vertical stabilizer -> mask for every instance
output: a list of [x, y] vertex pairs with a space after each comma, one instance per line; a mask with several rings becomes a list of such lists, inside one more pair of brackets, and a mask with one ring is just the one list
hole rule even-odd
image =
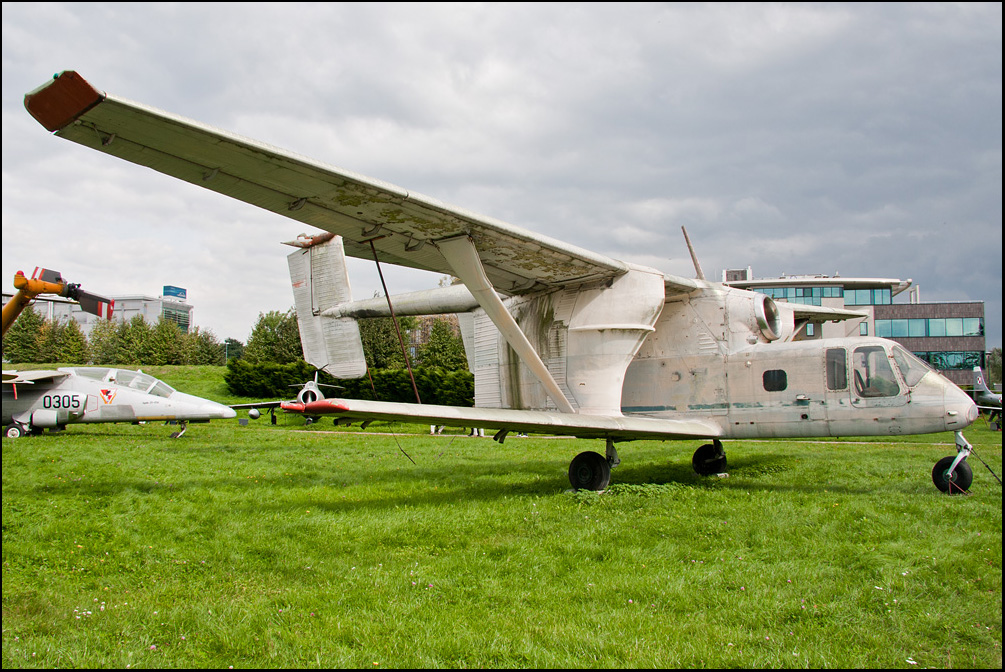
[[366, 365], [358, 325], [354, 318], [321, 316], [323, 311], [339, 306], [352, 300], [341, 236], [320, 236], [315, 240], [294, 243], [301, 248], [287, 256], [304, 357], [308, 363], [338, 378], [358, 378], [366, 374]]

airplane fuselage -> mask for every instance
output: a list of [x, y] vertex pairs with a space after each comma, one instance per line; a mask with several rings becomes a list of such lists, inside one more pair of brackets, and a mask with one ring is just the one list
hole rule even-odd
[[52, 379], [26, 383], [4, 382], [2, 396], [2, 422], [4, 427], [16, 424], [30, 430], [52, 429], [75, 423], [89, 423], [167, 421], [199, 422], [236, 417], [235, 412], [227, 407], [205, 399], [179, 392], [149, 375], [124, 369], [81, 367], [58, 368]]
[[685, 357], [643, 349], [626, 372], [622, 410], [625, 414], [670, 419], [709, 419], [723, 427], [723, 438], [808, 437], [917, 434], [962, 429], [975, 419], [976, 409], [967, 395], [946, 378], [928, 368], [895, 342], [874, 338], [849, 338], [758, 344], [730, 353], [694, 353]]

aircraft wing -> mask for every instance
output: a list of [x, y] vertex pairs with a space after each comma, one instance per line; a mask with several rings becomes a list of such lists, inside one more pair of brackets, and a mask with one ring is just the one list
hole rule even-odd
[[250, 403], [229, 405], [229, 408], [237, 410], [244, 409], [267, 409], [278, 408], [284, 403], [291, 403], [286, 401], [277, 400], [271, 401]]
[[282, 405], [283, 410], [314, 416], [328, 415], [340, 418], [366, 420], [381, 420], [466, 427], [501, 429], [517, 432], [554, 434], [582, 438], [610, 438], [616, 440], [643, 439], [667, 440], [716, 438], [722, 434], [722, 428], [712, 422], [697, 420], [666, 420], [651, 418], [571, 414], [556, 412], [484, 408], [475, 408], [346, 399], [325, 399], [307, 403], [289, 402]]
[[54, 384], [62, 380], [71, 375], [65, 372], [49, 370], [30, 370], [28, 371], [4, 371], [2, 380], [3, 384]]
[[440, 273], [454, 273], [436, 247], [438, 241], [466, 234], [471, 237], [493, 287], [503, 293], [518, 294], [535, 289], [611, 278], [628, 270], [624, 263], [560, 241], [468, 211], [401, 188], [97, 90], [75, 72], [65, 71], [25, 96], [25, 106], [35, 119], [55, 135], [344, 237], [346, 255], [372, 259], [371, 241], [380, 261]]

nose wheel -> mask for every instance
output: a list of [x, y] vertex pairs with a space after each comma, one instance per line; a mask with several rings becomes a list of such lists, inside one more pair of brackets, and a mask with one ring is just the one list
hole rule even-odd
[[957, 456], [947, 456], [937, 462], [932, 471], [932, 478], [935, 485], [939, 490], [951, 495], [966, 493], [973, 481], [973, 472], [966, 459], [971, 453], [972, 445], [963, 437], [962, 432], [956, 431], [956, 444], [958, 452]]

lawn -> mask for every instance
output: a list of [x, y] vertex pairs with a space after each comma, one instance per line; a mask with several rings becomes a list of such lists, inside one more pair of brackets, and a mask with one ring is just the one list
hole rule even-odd
[[[570, 492], [567, 477], [569, 459], [599, 442], [511, 435], [504, 444], [457, 434], [429, 436], [427, 427], [372, 424], [365, 433], [285, 417], [274, 427], [265, 420], [194, 425], [177, 441], [162, 424], [72, 426], [62, 433], [3, 441], [3, 667], [884, 667], [1001, 667], [1002, 488], [974, 457], [971, 494], [951, 497], [938, 493], [929, 476], [936, 460], [954, 452], [951, 434], [883, 440], [727, 442], [728, 478], [699, 478], [690, 469], [691, 443], [636, 442], [619, 445], [622, 460], [606, 493]], [[979, 424], [965, 432], [980, 457], [1001, 476], [1001, 435]], [[180, 389], [235, 403], [191, 370], [189, 385], [160, 369], [154, 373]]]

